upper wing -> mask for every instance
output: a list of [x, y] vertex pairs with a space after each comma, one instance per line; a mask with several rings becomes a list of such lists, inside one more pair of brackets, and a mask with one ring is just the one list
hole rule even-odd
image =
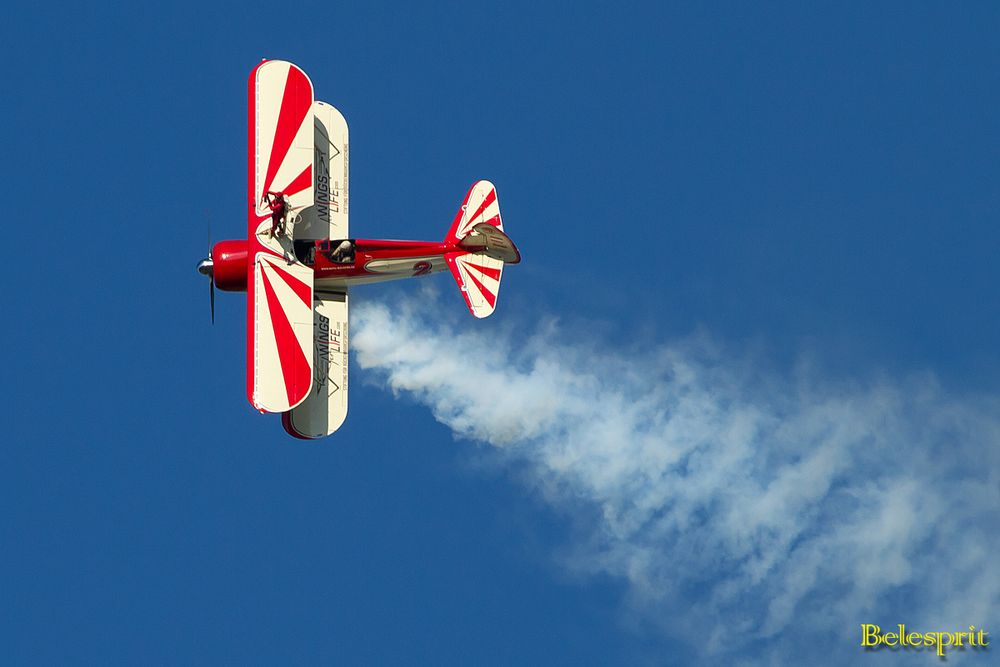
[[288, 196], [293, 211], [313, 205], [313, 179], [312, 174], [314, 135], [311, 113], [313, 90], [311, 82], [302, 70], [290, 63], [282, 61], [265, 61], [254, 69], [250, 77], [249, 162], [250, 204], [258, 217], [268, 216], [270, 212], [262, 197], [267, 192], [281, 192]]
[[293, 222], [298, 212], [313, 205], [313, 126], [311, 112], [313, 97], [312, 85], [305, 73], [289, 62], [265, 61], [252, 71], [249, 83], [248, 207], [248, 295], [247, 396], [253, 406], [262, 411], [283, 412], [303, 401], [311, 385], [313, 351], [312, 340], [312, 269], [298, 264], [288, 264], [283, 257], [292, 250], [289, 236], [272, 238], [270, 211], [263, 197], [266, 192], [280, 192], [287, 196], [291, 209], [289, 222]]
[[348, 176], [349, 158], [348, 126], [342, 114], [334, 106], [316, 100], [312, 106], [314, 139], [313, 182], [315, 204], [301, 212], [301, 219], [296, 223], [295, 235], [297, 239], [349, 239], [348, 211], [349, 199], [349, 180]]
[[348, 406], [348, 295], [344, 293], [316, 293], [314, 299], [313, 341], [314, 351], [314, 367], [311, 390], [305, 400], [295, 408], [283, 415], [283, 426], [288, 433], [296, 437], [308, 439], [318, 438], [331, 434], [341, 426], [346, 418]]
[[313, 274], [312, 268], [299, 264], [288, 265], [282, 258], [263, 252], [256, 256], [253, 267], [252, 293], [254, 298], [249, 302], [248, 349], [252, 355], [248, 390], [251, 403], [259, 410], [271, 412], [284, 412], [304, 401], [312, 382], [313, 355], [312, 326]]

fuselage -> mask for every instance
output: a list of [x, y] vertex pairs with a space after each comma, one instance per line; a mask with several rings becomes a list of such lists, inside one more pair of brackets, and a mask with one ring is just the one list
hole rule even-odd
[[340, 289], [353, 285], [388, 281], [431, 274], [448, 269], [444, 253], [460, 250], [447, 244], [415, 241], [372, 240], [347, 240], [353, 244], [353, 255], [341, 259], [334, 253], [339, 241], [318, 241], [315, 245], [312, 257], [316, 289]]
[[[382, 282], [433, 274], [448, 269], [445, 253], [463, 251], [459, 247], [441, 242], [354, 239], [296, 241], [292, 244], [295, 262], [312, 267], [314, 274], [314, 286], [317, 291], [342, 290], [352, 285]], [[217, 288], [228, 291], [246, 291], [247, 242], [238, 240], [218, 242], [213, 250], [215, 279]]]

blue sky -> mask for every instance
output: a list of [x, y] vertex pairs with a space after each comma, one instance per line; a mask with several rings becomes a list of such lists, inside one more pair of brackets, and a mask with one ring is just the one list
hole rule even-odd
[[[7, 58], [2, 132], [12, 265], [3, 298], [7, 423], [0, 454], [4, 652], [17, 663], [376, 662], [608, 664], [786, 660], [813, 649], [841, 664], [857, 658], [855, 624], [913, 622], [936, 630], [996, 624], [1000, 585], [984, 554], [998, 547], [1000, 320], [996, 291], [1000, 75], [999, 10], [991, 3], [638, 4], [542, 3], [334, 6], [205, 3], [148, 7], [17, 5], [0, 31]], [[448, 277], [357, 289], [354, 329], [363, 368], [353, 359], [350, 416], [337, 436], [313, 445], [288, 440], [276, 419], [256, 416], [244, 398], [243, 296], [219, 294], [215, 328], [209, 326], [207, 288], [193, 266], [204, 255], [208, 220], [218, 240], [244, 231], [246, 77], [261, 57], [290, 59], [310, 74], [319, 97], [341, 109], [351, 126], [352, 232], [361, 237], [439, 239], [471, 182], [486, 177], [496, 184], [506, 225], [526, 261], [506, 272], [499, 307], [490, 321], [473, 321]], [[728, 640], [690, 640], [707, 623]]]

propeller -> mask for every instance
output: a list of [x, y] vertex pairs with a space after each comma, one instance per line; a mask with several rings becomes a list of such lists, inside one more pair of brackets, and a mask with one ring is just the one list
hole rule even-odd
[[214, 326], [215, 285], [214, 280], [214, 265], [212, 253], [211, 232], [211, 227], [209, 222], [208, 229], [208, 254], [206, 258], [201, 260], [197, 265], [197, 269], [200, 274], [207, 276], [210, 280], [210, 299], [211, 321]]

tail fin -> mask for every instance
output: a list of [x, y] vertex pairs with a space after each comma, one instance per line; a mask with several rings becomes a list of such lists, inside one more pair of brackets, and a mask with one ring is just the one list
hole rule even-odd
[[496, 305], [504, 263], [519, 263], [520, 255], [516, 247], [504, 232], [495, 187], [486, 180], [476, 182], [469, 190], [445, 238], [445, 243], [454, 246], [456, 250], [445, 255], [448, 265], [472, 314], [479, 319], [492, 315]]

